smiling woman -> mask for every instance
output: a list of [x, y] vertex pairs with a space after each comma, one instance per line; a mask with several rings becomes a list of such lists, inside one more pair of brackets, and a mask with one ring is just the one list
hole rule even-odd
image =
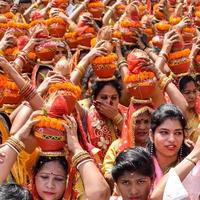
[[171, 104], [165, 104], [161, 106], [152, 114], [150, 136], [151, 140], [148, 145], [149, 150], [152, 156], [153, 156], [154, 164], [156, 171], [156, 179], [154, 185], [156, 185], [162, 176], [168, 172], [170, 168], [176, 166], [184, 157], [188, 155], [189, 150], [184, 143], [186, 123], [186, 121], [181, 111], [175, 106]]

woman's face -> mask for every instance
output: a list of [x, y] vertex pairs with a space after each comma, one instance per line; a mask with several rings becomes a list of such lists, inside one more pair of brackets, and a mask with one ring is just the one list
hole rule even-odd
[[41, 169], [36, 175], [35, 179], [36, 189], [39, 195], [42, 199], [43, 200], [57, 200], [61, 199], [64, 193], [66, 185], [66, 175], [67, 175], [65, 171], [61, 165], [58, 161], [52, 161], [45, 163]]
[[142, 175], [139, 174], [135, 172], [132, 172], [126, 171], [123, 175], [119, 177], [116, 184], [117, 184], [117, 187], [121, 195], [123, 200], [147, 200], [149, 195], [152, 183], [152, 179], [149, 177]]
[[105, 85], [100, 91], [97, 96], [96, 99], [98, 101], [103, 102], [112, 106], [116, 108], [118, 107], [119, 100], [119, 96], [116, 89], [111, 85]]
[[89, 79], [87, 85], [87, 89], [88, 87], [87, 92], [90, 97], [92, 90], [93, 89], [91, 89], [94, 82], [96, 78], [96, 76], [94, 73]]
[[185, 87], [185, 88], [182, 93], [188, 103], [188, 105], [190, 109], [195, 107], [196, 100], [197, 94], [197, 89], [193, 81], [189, 82], [188, 82]]
[[152, 137], [155, 146], [156, 154], [157, 158], [158, 156], [167, 157], [173, 157], [173, 158], [177, 156], [180, 149], [183, 143], [184, 137], [184, 133], [183, 129], [179, 120], [175, 119], [166, 119], [161, 125], [157, 127], [153, 136], [153, 139]]
[[134, 129], [135, 135], [135, 141], [137, 145], [142, 146], [146, 144], [149, 138], [150, 121], [151, 116], [149, 112], [145, 112], [143, 113], [142, 113], [136, 117], [135, 124], [135, 131]]

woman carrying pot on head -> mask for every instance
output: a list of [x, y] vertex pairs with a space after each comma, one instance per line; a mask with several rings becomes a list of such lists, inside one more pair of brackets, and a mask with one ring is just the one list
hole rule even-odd
[[[42, 152], [37, 161], [36, 162], [35, 167], [33, 171], [33, 176], [32, 185], [29, 187], [35, 199], [41, 199], [45, 200], [54, 199], [54, 200], [67, 199], [68, 192], [67, 179], [69, 165], [66, 159], [66, 154], [62, 151], [56, 152]], [[95, 164], [93, 160], [87, 152], [83, 150], [78, 141], [77, 134], [77, 126], [75, 121], [72, 117], [68, 117], [68, 124], [62, 124], [65, 128], [67, 140], [67, 147], [74, 156], [72, 159], [74, 164], [80, 172], [82, 179], [84, 183], [85, 193], [87, 199], [109, 199], [109, 190], [107, 185], [101, 174]], [[24, 142], [30, 136], [30, 132], [33, 125], [39, 122], [35, 117], [42, 113], [39, 111], [37, 111], [32, 114], [30, 118], [22, 128], [13, 136], [8, 139], [0, 149], [1, 158], [0, 168], [5, 172], [0, 174], [0, 183], [4, 182], [13, 164], [16, 160], [18, 154], [20, 150], [25, 147]]]
[[[155, 102], [153, 97], [151, 101], [150, 98], [152, 94], [148, 91], [153, 90], [160, 90], [161, 94], [168, 94], [169, 98], [174, 104], [178, 106], [184, 111], [185, 111], [187, 107], [187, 103], [183, 96], [176, 86], [172, 82], [171, 78], [166, 76], [161, 72], [160, 68], [166, 64], [166, 60], [163, 56], [159, 56], [155, 64], [149, 58], [147, 54], [143, 51], [138, 49], [134, 49], [128, 56], [127, 61], [129, 70], [134, 74], [130, 74], [128, 78], [132, 79], [141, 75], [140, 82], [133, 82], [128, 82], [127, 87], [131, 86], [135, 84], [140, 86], [138, 93], [134, 92], [134, 96], [132, 97], [126, 117], [124, 121], [122, 132], [122, 136], [117, 140], [113, 142], [108, 150], [104, 159], [103, 167], [103, 171], [105, 176], [108, 180], [112, 179], [111, 174], [111, 170], [116, 157], [118, 153], [128, 147], [141, 146], [146, 147], [147, 143], [149, 139], [149, 134], [151, 114], [153, 109], [165, 102], [159, 101]], [[172, 31], [166, 35], [162, 51], [166, 52], [170, 51], [172, 44], [176, 38], [176, 34], [174, 40], [173, 34], [176, 32]], [[153, 78], [149, 77], [144, 79], [147, 75], [148, 74], [153, 74], [152, 71], [154, 72]], [[154, 88], [152, 89], [151, 84], [154, 83]], [[147, 87], [142, 88], [143, 84]], [[160, 88], [156, 88], [157, 85]], [[136, 94], [138, 98], [136, 99]]]

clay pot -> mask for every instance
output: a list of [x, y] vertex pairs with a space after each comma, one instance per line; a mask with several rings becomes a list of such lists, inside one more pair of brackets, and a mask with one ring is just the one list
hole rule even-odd
[[96, 75], [100, 78], [109, 78], [113, 76], [116, 69], [116, 65], [114, 64], [103, 64], [101, 65], [92, 65], [93, 69], [94, 70]]
[[55, 43], [50, 41], [51, 42], [45, 42], [47, 41], [43, 42], [37, 46], [35, 47], [35, 51], [38, 58], [42, 61], [49, 61], [53, 60], [53, 59], [56, 54], [56, 47]]
[[153, 81], [152, 83], [146, 84], [140, 83], [130, 86], [128, 84], [128, 90], [131, 95], [135, 97], [134, 98], [143, 100], [151, 98], [152, 94], [152, 91], [154, 91], [156, 87], [156, 85]]
[[63, 37], [66, 31], [66, 25], [65, 25], [58, 23], [52, 23], [52, 24], [48, 26], [48, 29], [49, 33], [52, 37], [61, 38]]
[[190, 61], [184, 63], [182, 63], [175, 65], [169, 65], [169, 66], [171, 70], [174, 74], [178, 74], [187, 73], [189, 69], [190, 65]]
[[59, 151], [63, 149], [66, 143], [65, 136], [64, 132], [59, 130], [53, 129], [54, 128], [39, 127], [35, 126], [34, 130], [34, 134], [37, 140], [38, 144], [44, 152]]

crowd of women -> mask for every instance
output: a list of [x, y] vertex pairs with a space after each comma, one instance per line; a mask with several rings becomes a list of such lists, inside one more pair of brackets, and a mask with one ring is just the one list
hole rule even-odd
[[199, 97], [200, 87], [200, 0], [58, 0], [31, 0], [8, 1], [0, 0], [0, 185], [0, 199], [35, 200], [74, 200], [78, 199], [99, 200], [109, 199], [114, 200], [198, 200], [200, 196], [200, 132], [199, 127], [200, 101]]

